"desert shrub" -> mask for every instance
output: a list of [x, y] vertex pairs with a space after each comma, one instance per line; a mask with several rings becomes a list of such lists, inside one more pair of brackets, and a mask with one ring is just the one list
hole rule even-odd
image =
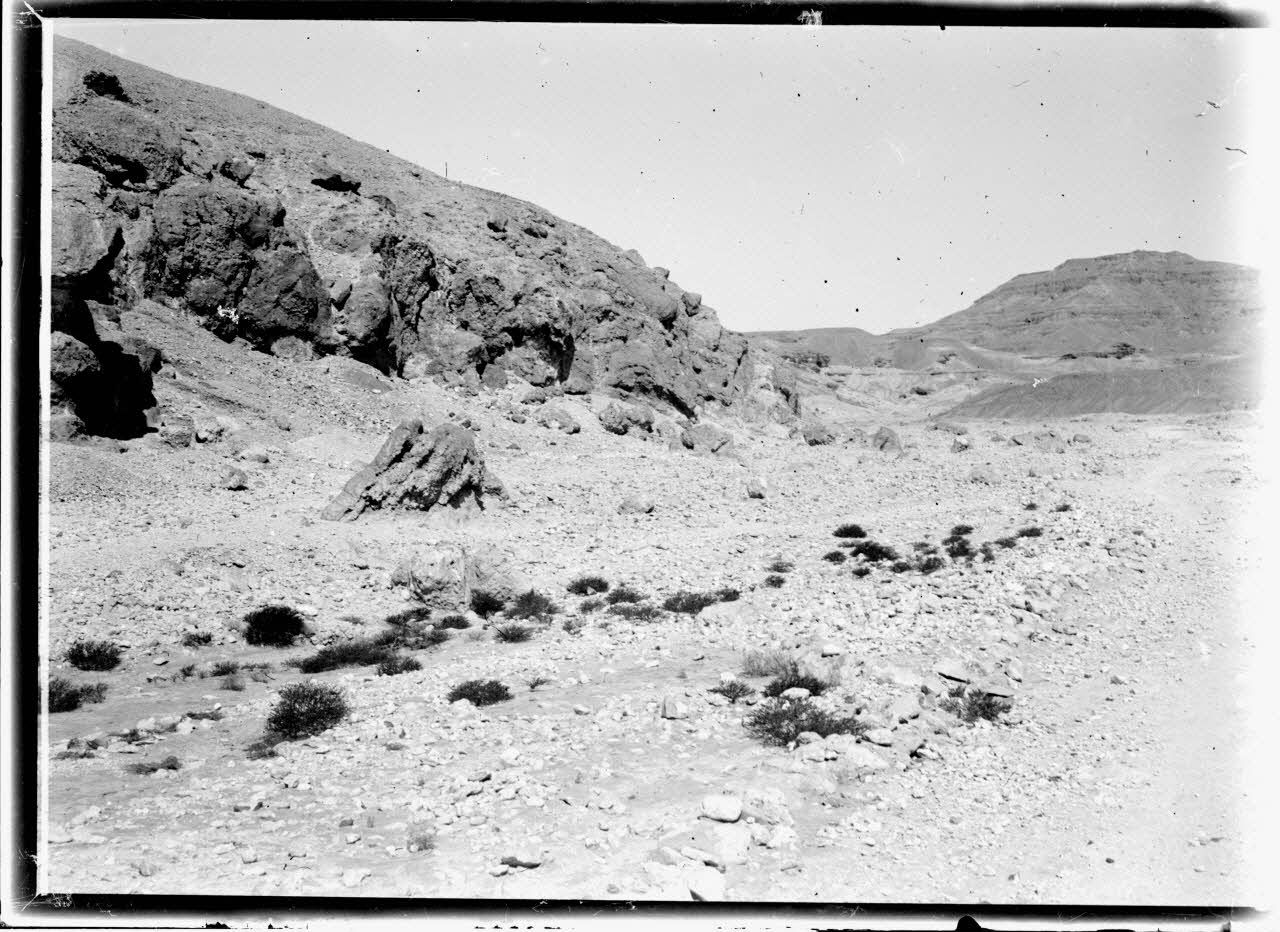
[[278, 701], [268, 717], [266, 727], [268, 732], [278, 734], [289, 740], [321, 733], [342, 721], [350, 712], [344, 693], [339, 687], [317, 682], [304, 682], [289, 685], [280, 691]]
[[1111, 351], [1100, 355], [1105, 356], [1110, 356], [1114, 358], [1121, 359], [1134, 355], [1137, 351], [1136, 347], [1126, 342], [1122, 342], [1114, 345]]
[[471, 623], [465, 616], [458, 614], [451, 614], [443, 617], [437, 621], [435, 627], [439, 629], [466, 629], [471, 627]]
[[765, 569], [771, 573], [786, 573], [794, 570], [794, 563], [784, 560], [779, 559], [772, 562]]
[[853, 539], [866, 538], [866, 532], [859, 524], [847, 523], [841, 525], [834, 530], [833, 535], [838, 538]]
[[77, 709], [83, 704], [101, 702], [105, 697], [107, 688], [105, 684], [79, 685], [66, 678], [54, 676], [49, 681], [46, 711], [53, 713], [67, 712]]
[[243, 691], [245, 688], [244, 678], [238, 673], [234, 673], [224, 677], [221, 688], [231, 691]]
[[510, 699], [511, 695], [509, 688], [497, 680], [469, 680], [455, 686], [449, 692], [447, 698], [449, 702], [465, 699], [478, 706], [486, 706]]
[[863, 565], [860, 565], [853, 567], [852, 572], [855, 577], [860, 578], [865, 577], [871, 573], [871, 567]]
[[515, 623], [496, 624], [492, 629], [495, 640], [505, 643], [520, 643], [529, 641], [533, 634], [533, 628]]
[[305, 624], [303, 616], [293, 607], [282, 605], [269, 605], [257, 609], [244, 616], [245, 629], [244, 638], [247, 643], [255, 645], [281, 647], [290, 645], [303, 633]]
[[920, 561], [918, 568], [921, 573], [928, 575], [944, 567], [945, 563], [939, 556], [930, 556]]
[[898, 560], [890, 565], [890, 570], [895, 573], [903, 573], [913, 569], [913, 564], [907, 560]]
[[663, 616], [663, 611], [656, 606], [647, 603], [637, 604], [622, 603], [610, 607], [609, 614], [633, 621], [650, 621]]
[[814, 696], [820, 695], [831, 686], [828, 682], [812, 675], [802, 673], [797, 669], [792, 669], [775, 676], [762, 691], [766, 697], [779, 697], [786, 689], [797, 688], [807, 689]]
[[518, 596], [505, 612], [508, 617], [516, 619], [541, 619], [560, 612], [560, 607], [549, 598], [534, 590], [530, 590]]
[[1020, 529], [1016, 532], [1016, 536], [1020, 538], [1029, 538], [1040, 537], [1043, 533], [1042, 529], [1037, 526], [1029, 526]]
[[436, 844], [436, 835], [428, 829], [410, 829], [406, 842], [406, 848], [410, 853], [429, 852], [434, 851]]
[[187, 679], [195, 675], [196, 665], [194, 664], [187, 664], [179, 669], [179, 676], [183, 679]]
[[983, 558], [983, 562], [995, 562], [995, 554], [991, 542], [985, 542], [980, 545], [979, 551]]
[[1009, 536], [1004, 536], [1006, 537], [997, 538], [994, 543], [1005, 549], [1009, 549], [1015, 547], [1017, 542], [1016, 538]]
[[562, 628], [565, 632], [571, 635], [577, 635], [587, 624], [585, 619], [574, 617], [570, 617], [564, 621]]
[[421, 663], [416, 658], [394, 656], [383, 661], [377, 666], [377, 675], [389, 676], [418, 671], [422, 669]]
[[215, 709], [209, 710], [202, 710], [188, 711], [184, 716], [193, 720], [200, 720], [219, 721], [224, 718], [224, 714], [221, 710]]
[[158, 762], [139, 762], [131, 764], [125, 768], [127, 772], [142, 775], [150, 775], [160, 770], [168, 770], [175, 771], [181, 768], [181, 763], [176, 756], [171, 755]]
[[345, 643], [327, 646], [299, 662], [298, 668], [302, 673], [313, 674], [348, 667], [378, 664], [393, 658], [392, 649], [387, 645], [368, 640], [356, 640]]
[[525, 682], [530, 691], [534, 691], [541, 686], [550, 684], [552, 681], [549, 677], [538, 675], [530, 678]]
[[813, 732], [824, 737], [834, 734], [861, 734], [867, 730], [865, 725], [852, 716], [844, 716], [826, 711], [807, 699], [792, 699], [774, 698], [761, 703], [745, 718], [744, 725], [752, 736], [769, 744], [785, 746], [795, 741], [802, 732]]
[[666, 598], [662, 604], [662, 608], [667, 611], [692, 615], [711, 605], [716, 604], [721, 601], [717, 593], [705, 592], [690, 592], [682, 590]]
[[118, 646], [108, 641], [90, 640], [77, 640], [67, 651], [66, 658], [75, 668], [85, 671], [99, 672], [112, 670], [120, 663], [121, 651]]
[[974, 529], [972, 526], [965, 524], [960, 524], [953, 526], [950, 533], [952, 537], [962, 537], [971, 534]]
[[719, 601], [724, 602], [731, 602], [739, 600], [740, 596], [740, 590], [730, 587], [726, 587], [717, 590], [716, 595]]
[[212, 643], [212, 634], [209, 632], [200, 631], [198, 632], [188, 632], [184, 634], [181, 640], [181, 644], [185, 647], [192, 648], [198, 648], [207, 646]]
[[974, 551], [968, 539], [961, 537], [946, 544], [945, 548], [948, 555], [953, 559], [973, 558]]
[[416, 606], [386, 617], [385, 623], [393, 627], [403, 627], [415, 625], [421, 625], [429, 621], [431, 617], [431, 609], [425, 606]]
[[776, 574], [772, 574], [765, 577], [764, 581], [764, 585], [771, 588], [780, 588], [785, 584], [786, 580], [784, 576]]
[[443, 643], [451, 637], [445, 628], [438, 626], [428, 626], [415, 623], [393, 627], [373, 637], [368, 643], [375, 647], [391, 650], [405, 649], [410, 650], [423, 650]]
[[712, 688], [708, 691], [725, 696], [730, 702], [735, 704], [738, 699], [745, 698], [755, 694], [755, 689], [742, 681], [734, 679]]
[[609, 588], [609, 582], [598, 576], [582, 576], [572, 581], [567, 588], [571, 594], [586, 596], [606, 592]]
[[579, 611], [583, 613], [592, 613], [599, 610], [606, 604], [604, 600], [599, 598], [588, 598], [579, 604]]
[[798, 662], [786, 651], [774, 649], [757, 649], [744, 653], [742, 671], [744, 675], [754, 677], [799, 675]]
[[614, 605], [622, 603], [634, 603], [639, 602], [647, 598], [647, 594], [643, 593], [624, 584], [614, 589], [605, 597], [605, 601], [610, 605]]
[[470, 609], [481, 617], [486, 619], [501, 611], [505, 608], [505, 600], [490, 592], [478, 589], [472, 591], [470, 599]]
[[937, 552], [937, 547], [927, 541], [917, 541], [912, 544], [913, 549], [919, 553], [924, 554], [933, 554]]
[[838, 550], [832, 550], [823, 555], [822, 559], [826, 561], [837, 565], [846, 562], [847, 558], [846, 554], [842, 551]]
[[939, 708], [956, 715], [968, 723], [972, 723], [980, 719], [996, 722], [1001, 715], [1010, 711], [1012, 707], [1011, 703], [980, 690], [966, 690], [962, 686], [951, 689], [947, 697], [939, 702]]
[[233, 660], [221, 660], [213, 663], [209, 671], [209, 676], [223, 676], [233, 674], [239, 671], [240, 667], [239, 663]]
[[1057, 513], [1062, 513], [1070, 511], [1072, 508], [1071, 504], [1067, 503], [1061, 503], [1054, 507], [1053, 511]]
[[895, 561], [899, 559], [899, 555], [895, 549], [872, 540], [861, 540], [849, 551], [852, 555], [862, 557], [865, 561], [874, 563], [885, 561]]
[[1034, 511], [1038, 509], [1037, 503], [1033, 502], [1028, 502], [1023, 504], [1023, 510], [1028, 511]]

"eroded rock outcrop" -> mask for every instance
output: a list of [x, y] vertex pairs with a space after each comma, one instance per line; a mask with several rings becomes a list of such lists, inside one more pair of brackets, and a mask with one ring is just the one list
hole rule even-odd
[[442, 424], [427, 432], [420, 420], [413, 419], [403, 423], [392, 431], [372, 462], [357, 473], [321, 514], [327, 520], [354, 520], [365, 512], [388, 509], [430, 510], [436, 508], [467, 510], [483, 508], [486, 493], [500, 488], [487, 473], [472, 432], [455, 424]]
[[150, 297], [193, 317], [228, 340], [239, 336], [264, 351], [276, 346], [306, 356], [289, 337], [322, 352], [346, 355], [407, 378], [434, 378], [475, 391], [500, 388], [512, 377], [577, 395], [598, 391], [651, 404], [689, 418], [749, 401], [760, 418], [787, 418], [799, 408], [784, 386], [756, 378], [756, 360], [742, 335], [725, 330], [698, 293], [684, 291], [659, 267], [531, 204], [440, 178], [390, 155], [249, 99], [167, 76], [61, 37], [55, 43], [54, 94], [55, 160], [94, 171], [104, 188], [104, 237], [117, 225], [121, 242], [103, 273], [112, 289], [130, 298]]

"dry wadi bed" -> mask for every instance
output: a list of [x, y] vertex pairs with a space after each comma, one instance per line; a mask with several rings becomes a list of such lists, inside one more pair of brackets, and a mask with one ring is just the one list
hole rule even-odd
[[[1246, 903], [1242, 748], [1251, 725], [1243, 705], [1251, 551], [1237, 521], [1260, 489], [1250, 455], [1258, 429], [1252, 415], [1134, 417], [1102, 415], [1046, 424], [968, 423], [972, 449], [955, 452], [951, 432], [900, 421], [901, 455], [856, 442], [810, 447], [736, 426], [737, 459], [697, 457], [653, 441], [604, 434], [592, 415], [607, 399], [561, 401], [584, 425], [573, 435], [504, 416], [504, 394], [465, 398], [430, 384], [393, 383], [241, 351], [185, 328], [139, 317], [131, 322], [166, 354], [157, 395], [204, 423], [229, 414], [240, 426], [224, 439], [174, 449], [153, 439], [50, 448], [49, 673], [107, 687], [103, 701], [47, 717], [45, 881], [51, 891], [925, 902]], [[383, 630], [383, 619], [411, 604], [387, 580], [400, 560], [439, 541], [511, 552], [531, 584], [561, 607], [526, 643], [499, 643], [484, 620], [415, 655], [421, 670], [381, 677], [368, 665], [307, 676], [283, 662]], [[410, 514], [322, 522], [317, 515], [403, 415], [439, 421], [469, 419], [489, 464], [506, 482], [511, 500], [455, 525]], [[760, 690], [768, 680], [740, 674], [747, 650], [785, 649], [840, 679], [821, 701], [870, 725], [865, 737], [766, 747], [742, 726], [753, 706], [709, 692], [729, 672]], [[928, 575], [879, 569], [864, 577], [825, 559], [845, 521], [903, 552], [969, 523], [975, 546], [1035, 525], [1044, 533]], [[282, 686], [311, 678], [343, 687], [352, 715], [323, 734], [277, 746], [277, 757], [248, 757]], [[566, 584], [588, 572], [644, 591], [653, 605], [679, 590], [740, 589], [739, 600], [644, 621], [584, 608]], [[311, 618], [314, 641], [283, 649], [247, 646], [227, 625], [270, 602], [297, 606]], [[1005, 686], [1012, 708], [993, 722], [966, 723], [937, 704], [959, 677]], [[120, 643], [124, 661], [108, 673], [76, 671], [63, 656], [79, 637]], [[445, 698], [452, 686], [475, 677], [505, 682], [513, 698], [484, 708]], [[207, 672], [216, 661], [271, 664], [234, 682]], [[219, 478], [233, 460], [248, 473], [247, 489], [223, 489]], [[172, 757], [180, 767], [140, 775], [130, 765]], [[763, 583], [777, 560], [795, 564], [777, 589]], [[620, 513], [630, 495], [652, 498], [652, 513]], [[747, 498], [746, 482], [767, 480], [767, 498]], [[187, 632], [210, 632], [208, 646], [183, 647]]]

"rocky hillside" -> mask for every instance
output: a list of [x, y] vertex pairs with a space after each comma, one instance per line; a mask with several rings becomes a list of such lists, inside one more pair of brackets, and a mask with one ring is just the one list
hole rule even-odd
[[1262, 309], [1258, 270], [1229, 263], [1204, 261], [1179, 252], [1138, 251], [1101, 257], [1069, 260], [1049, 271], [1019, 275], [961, 311], [920, 329], [931, 338], [950, 337], [996, 350], [1032, 355], [1104, 352], [1123, 342], [1156, 354], [1181, 353], [1235, 354], [1245, 352], [1254, 341]]
[[979, 368], [1009, 368], [995, 353], [1050, 357], [1111, 352], [1117, 344], [1127, 343], [1152, 355], [1188, 354], [1228, 355], [1248, 352], [1255, 343], [1263, 305], [1258, 270], [1228, 263], [1202, 261], [1182, 253], [1137, 252], [1067, 261], [1052, 270], [1018, 275], [966, 308], [927, 326], [876, 335], [855, 327], [749, 333], [755, 344], [802, 364], [825, 358], [829, 364], [858, 366], [881, 365], [912, 369], [932, 367], [940, 354], [971, 356], [978, 350], [994, 351], [966, 360]]
[[[294, 359], [325, 353], [349, 356], [405, 378], [430, 377], [476, 390], [505, 385], [510, 376], [575, 395], [593, 391], [638, 396], [687, 417], [733, 405], [741, 416], [788, 419], [797, 404], [774, 391], [768, 366], [758, 366], [745, 338], [722, 328], [714, 311], [641, 258], [529, 203], [451, 181], [314, 123], [240, 95], [172, 77], [61, 37], [54, 45], [53, 98], [55, 329], [78, 343], [72, 351], [86, 360], [121, 308], [147, 298], [193, 318], [225, 339]], [[87, 393], [75, 390], [82, 366], [55, 386], [55, 412], [96, 433], [136, 436], [146, 401], [130, 397], [128, 417], [95, 421]]]

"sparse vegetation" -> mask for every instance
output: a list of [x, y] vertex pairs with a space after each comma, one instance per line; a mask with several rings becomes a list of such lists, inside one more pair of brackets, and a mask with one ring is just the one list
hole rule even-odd
[[913, 564], [906, 560], [898, 560], [891, 564], [890, 568], [892, 572], [897, 573], [907, 572], [913, 568]]
[[1020, 538], [1032, 538], [1042, 536], [1043, 532], [1041, 528], [1037, 526], [1029, 526], [1020, 529], [1016, 532], [1016, 536]]
[[221, 660], [213, 663], [209, 671], [209, 676], [223, 676], [236, 673], [240, 670], [240, 666], [238, 662], [233, 660]]
[[578, 608], [581, 613], [592, 613], [598, 611], [606, 604], [604, 600], [599, 598], [589, 598], [580, 603]]
[[994, 543], [1005, 549], [1010, 549], [1016, 546], [1017, 541], [1016, 538], [1009, 536], [1004, 536], [1006, 537], [997, 538]]
[[392, 649], [386, 645], [367, 640], [355, 640], [344, 643], [326, 646], [310, 656], [302, 659], [298, 664], [298, 668], [302, 673], [313, 674], [348, 667], [380, 664], [393, 658]]
[[929, 556], [919, 562], [918, 568], [920, 572], [927, 575], [932, 573], [944, 567], [945, 563], [939, 556]]
[[872, 570], [871, 567], [864, 565], [853, 566], [852, 572], [855, 577], [862, 578], [870, 574]]
[[493, 626], [494, 639], [503, 643], [521, 643], [529, 641], [533, 634], [533, 629], [527, 626], [519, 624], [513, 623], [498, 624]]
[[465, 616], [458, 614], [451, 614], [443, 617], [435, 623], [435, 627], [439, 629], [452, 629], [459, 630], [471, 627], [471, 623]]
[[378, 666], [376, 671], [378, 675], [389, 676], [418, 671], [422, 669], [421, 663], [416, 658], [395, 656], [382, 661]]
[[571, 635], [577, 635], [587, 624], [586, 620], [578, 617], [570, 617], [564, 621], [562, 628], [565, 632]]
[[1072, 508], [1071, 504], [1067, 503], [1061, 503], [1054, 507], [1053, 511], [1059, 513], [1069, 512]]
[[973, 533], [974, 529], [972, 526], [966, 524], [960, 524], [953, 526], [950, 532], [951, 538], [962, 537]]
[[742, 671], [744, 675], [752, 677], [767, 677], [799, 674], [798, 664], [791, 654], [783, 650], [771, 649], [750, 650], [744, 655]]
[[224, 718], [224, 714], [221, 710], [215, 709], [209, 710], [202, 710], [188, 711], [184, 716], [193, 720], [200, 720], [219, 721]]
[[861, 539], [867, 536], [865, 531], [860, 525], [852, 523], [847, 523], [841, 525], [834, 530], [833, 535], [838, 538], [851, 539]]
[[254, 645], [280, 647], [290, 646], [305, 631], [305, 621], [300, 612], [290, 606], [282, 605], [268, 605], [248, 613], [243, 620], [245, 625], [244, 638], [247, 643]]
[[121, 649], [109, 641], [81, 639], [73, 643], [66, 653], [66, 659], [76, 668], [83, 671], [103, 672], [111, 670], [119, 665], [121, 657]]
[[77, 710], [82, 704], [102, 702], [105, 697], [107, 689], [106, 685], [101, 683], [91, 685], [74, 683], [70, 680], [62, 677], [54, 676], [49, 681], [47, 703], [47, 712], [58, 713]]
[[586, 596], [607, 592], [609, 588], [609, 582], [598, 576], [582, 576], [572, 581], [567, 588], [571, 594]]
[[784, 560], [779, 559], [772, 562], [765, 569], [771, 573], [788, 573], [794, 569], [794, 563]]
[[768, 744], [786, 746], [795, 741], [801, 733], [812, 732], [824, 737], [834, 734], [860, 735], [866, 731], [866, 726], [853, 717], [836, 714], [826, 711], [808, 699], [795, 699], [773, 698], [760, 703], [744, 720], [744, 725], [752, 736]]
[[222, 683], [222, 688], [231, 691], [243, 691], [245, 688], [244, 678], [238, 673], [234, 673], [224, 677]]
[[861, 540], [850, 551], [851, 555], [862, 557], [865, 561], [873, 563], [888, 561], [895, 561], [899, 559], [899, 554], [892, 547], [881, 544], [873, 540]]
[[267, 731], [291, 740], [321, 733], [341, 722], [350, 712], [344, 693], [339, 687], [312, 681], [292, 684], [281, 690], [276, 704], [267, 719]]
[[505, 600], [490, 591], [476, 589], [471, 592], [470, 607], [473, 612], [482, 618], [487, 619], [505, 608]]
[[765, 697], [778, 697], [785, 691], [792, 688], [800, 688], [808, 690], [811, 695], [815, 696], [820, 695], [831, 685], [826, 681], [812, 675], [802, 673], [797, 669], [791, 669], [774, 677], [763, 690]]
[[436, 837], [434, 833], [428, 830], [420, 828], [416, 829], [411, 828], [406, 841], [406, 848], [411, 853], [431, 852], [436, 848]]
[[150, 775], [162, 770], [176, 771], [182, 767], [181, 762], [176, 756], [170, 755], [158, 762], [139, 762], [129, 765], [125, 768], [127, 772], [140, 775]]
[[847, 558], [846, 554], [842, 551], [838, 550], [832, 550], [823, 555], [822, 559], [826, 561], [837, 565], [846, 562]]
[[776, 574], [772, 574], [765, 577], [764, 581], [764, 585], [771, 588], [780, 588], [785, 584], [786, 580], [784, 576]]
[[1027, 502], [1023, 504], [1023, 510], [1028, 511], [1034, 511], [1038, 509], [1037, 503], [1033, 502]]
[[968, 539], [964, 537], [953, 537], [946, 540], [945, 545], [945, 549], [947, 553], [953, 560], [966, 559], [971, 559], [974, 555], [974, 550]]
[[663, 609], [670, 612], [695, 615], [705, 608], [721, 601], [719, 594], [710, 592], [696, 592], [680, 591], [666, 598], [661, 605]]
[[984, 563], [995, 561], [995, 555], [992, 544], [989, 542], [983, 542], [980, 547], [979, 550], [983, 558]]
[[511, 694], [509, 688], [497, 680], [477, 680], [466, 681], [453, 687], [448, 694], [447, 698], [449, 702], [465, 699], [478, 706], [485, 706], [511, 699]]
[[538, 675], [528, 679], [526, 685], [530, 691], [535, 691], [541, 686], [550, 684], [552, 681], [549, 677]]
[[518, 619], [542, 620], [560, 612], [560, 607], [548, 597], [534, 590], [530, 590], [519, 595], [505, 613], [509, 618]]
[[740, 590], [730, 587], [727, 587], [716, 590], [716, 595], [719, 601], [724, 602], [731, 602], [740, 600]]
[[733, 679], [713, 687], [709, 691], [723, 696], [729, 700], [731, 704], [736, 704], [737, 700], [754, 695], [756, 691], [753, 687], [737, 679]]
[[644, 603], [621, 603], [610, 607], [609, 614], [633, 621], [650, 621], [662, 616], [664, 612], [655, 605]]
[[373, 646], [390, 650], [397, 650], [401, 649], [416, 650], [426, 649], [444, 643], [450, 636], [447, 629], [440, 626], [429, 626], [418, 623], [412, 623], [395, 626], [373, 637], [370, 642]]
[[606, 602], [611, 605], [615, 605], [623, 603], [634, 603], [642, 601], [648, 597], [646, 594], [623, 584], [610, 591], [605, 598]]
[[181, 644], [185, 647], [195, 649], [207, 646], [212, 643], [212, 633], [203, 631], [185, 633], [181, 640]]
[[957, 686], [948, 691], [948, 696], [939, 702], [939, 708], [956, 715], [970, 724], [978, 720], [997, 721], [1001, 715], [1010, 711], [1012, 707], [1011, 703], [978, 689], [967, 689], [963, 686]]
[[394, 614], [385, 618], [385, 623], [393, 627], [403, 627], [426, 624], [431, 618], [431, 609], [424, 606], [417, 606]]

